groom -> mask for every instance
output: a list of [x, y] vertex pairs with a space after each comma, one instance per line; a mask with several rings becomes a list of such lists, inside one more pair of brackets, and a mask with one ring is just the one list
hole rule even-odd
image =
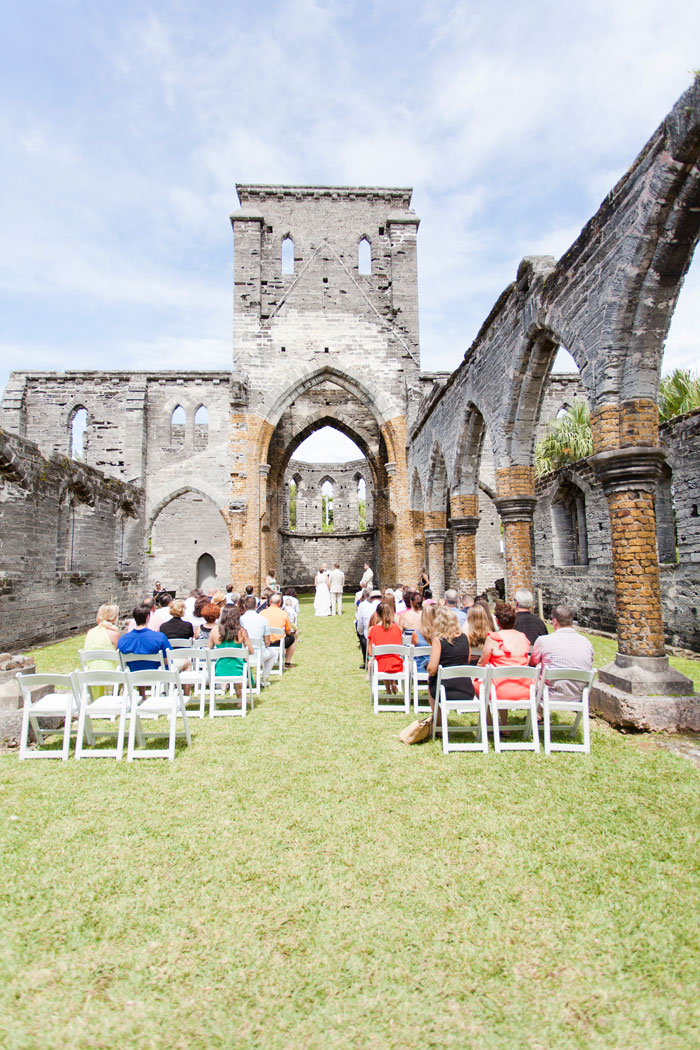
[[339, 564], [335, 563], [333, 570], [329, 573], [329, 585], [331, 600], [331, 607], [332, 615], [342, 615], [342, 595], [345, 577], [343, 571], [339, 568]]

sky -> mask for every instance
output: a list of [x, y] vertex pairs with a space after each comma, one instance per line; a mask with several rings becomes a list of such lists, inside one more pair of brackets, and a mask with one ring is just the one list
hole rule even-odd
[[[232, 355], [232, 235], [228, 216], [238, 205], [235, 182], [413, 186], [419, 228], [419, 281], [422, 368], [429, 370], [455, 369], [524, 254], [562, 254], [688, 85], [700, 63], [700, 5], [686, 0], [581, 0], [573, 7], [541, 0], [431, 0], [261, 0], [230, 3], [129, 0], [4, 0], [3, 59], [0, 76], [0, 389], [12, 369], [229, 369]], [[669, 336], [664, 367], [699, 367], [700, 261], [696, 258], [684, 286]]]

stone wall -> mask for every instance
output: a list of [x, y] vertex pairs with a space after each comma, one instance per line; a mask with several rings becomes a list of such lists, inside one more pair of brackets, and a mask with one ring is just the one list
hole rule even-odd
[[[334, 532], [359, 532], [358, 480], [363, 479], [365, 483], [366, 527], [373, 526], [373, 497], [371, 472], [365, 459], [347, 462], [311, 463], [293, 459], [289, 463], [284, 482], [284, 528], [294, 532], [319, 532], [322, 527], [322, 489], [325, 481], [331, 482], [333, 490], [333, 516]], [[293, 479], [296, 483], [296, 529], [291, 529], [289, 525], [289, 484]]]
[[143, 535], [144, 531], [143, 490], [116, 479], [105, 479], [98, 471], [62, 456], [43, 457], [35, 443], [0, 429], [0, 622], [2, 626], [0, 650], [23, 648], [81, 631], [93, 623], [97, 609], [103, 602], [114, 601], [127, 612], [144, 591]]
[[[313, 580], [321, 564], [325, 563], [329, 569], [337, 562], [345, 574], [347, 591], [357, 591], [364, 569], [364, 563], [368, 562], [375, 570], [375, 582], [379, 583], [376, 566], [376, 531], [372, 529], [364, 533], [351, 533], [343, 535], [302, 535], [290, 533], [283, 533], [282, 559], [282, 582], [284, 586], [291, 586], [301, 589], [313, 588]], [[385, 581], [390, 584], [396, 581]]]

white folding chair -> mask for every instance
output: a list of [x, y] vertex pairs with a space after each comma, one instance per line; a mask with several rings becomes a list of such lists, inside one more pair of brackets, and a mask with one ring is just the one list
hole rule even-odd
[[[131, 703], [127, 755], [127, 759], [167, 757], [170, 761], [174, 761], [177, 735], [183, 735], [187, 746], [191, 745], [191, 739], [187, 714], [178, 672], [161, 670], [131, 671], [126, 677]], [[144, 732], [141, 722], [144, 716], [151, 718], [167, 717], [169, 722], [168, 731]], [[149, 748], [145, 746], [147, 739], [168, 736], [168, 748]], [[183, 730], [177, 734], [177, 719], [182, 718]], [[145, 690], [145, 699], [139, 693], [140, 688]], [[140, 749], [136, 749], [137, 737]]]
[[[596, 670], [586, 671], [578, 669], [544, 669], [541, 690], [543, 721], [544, 749], [546, 756], [553, 751], [578, 752], [590, 753], [589, 696], [590, 688], [596, 676]], [[579, 697], [561, 699], [550, 696], [549, 683], [564, 681], [580, 683], [582, 687]], [[554, 743], [551, 738], [552, 729], [566, 734], [570, 741], [575, 737], [581, 724], [583, 731], [583, 743]], [[566, 712], [575, 713], [576, 717], [573, 723], [551, 725], [551, 716], [552, 712]]]
[[[246, 649], [229, 649], [207, 650], [208, 675], [209, 679], [209, 717], [234, 716], [245, 717], [247, 712], [249, 667], [247, 657], [250, 655]], [[219, 660], [232, 658], [242, 659], [244, 663], [241, 673], [237, 675], [216, 675], [216, 665]], [[217, 700], [229, 706], [217, 708]], [[239, 698], [235, 691], [236, 686], [240, 686], [241, 694]]]
[[[488, 752], [487, 698], [492, 668], [463, 665], [445, 668], [439, 665], [436, 686], [436, 701], [433, 715], [432, 736], [441, 733], [444, 754], [454, 751], [475, 751]], [[479, 682], [480, 686], [473, 699], [447, 699], [445, 683], [451, 680], [469, 678], [475, 683]], [[475, 724], [449, 724], [449, 712], [461, 715], [475, 713], [479, 716]], [[454, 737], [473, 734], [474, 742], [455, 743]], [[441, 725], [437, 726], [437, 717], [439, 707]], [[450, 741], [450, 732], [453, 737]]]
[[121, 655], [117, 650], [79, 650], [79, 657], [81, 670], [89, 670], [89, 664], [95, 661], [108, 661], [113, 665], [112, 670], [118, 671], [122, 670]]
[[173, 638], [169, 640], [172, 648], [189, 648], [193, 647], [193, 639], [183, 639]]
[[[497, 753], [506, 750], [531, 750], [539, 753], [539, 741], [537, 717], [537, 680], [539, 676], [539, 668], [517, 665], [491, 668], [490, 683], [490, 703], [493, 725], [494, 748]], [[498, 699], [495, 682], [502, 679], [529, 679], [529, 695], [527, 699], [519, 700]], [[526, 711], [525, 723], [499, 726], [499, 711]], [[501, 734], [505, 732], [509, 734], [516, 733], [522, 735], [523, 739], [519, 741], [502, 741]]]
[[410, 674], [412, 689], [414, 713], [425, 712], [429, 712], [432, 710], [429, 703], [420, 703], [421, 694], [428, 698], [428, 681], [427, 664], [425, 670], [419, 670], [416, 661], [416, 657], [430, 657], [431, 646], [410, 646]]
[[[186, 705], [193, 702], [198, 703], [198, 709], [187, 712], [192, 716], [203, 718], [205, 714], [209, 675], [208, 667], [205, 650], [195, 647], [181, 647], [167, 651], [166, 657], [168, 669], [176, 671], [180, 674], [180, 682], [183, 687], [191, 687], [193, 692], [184, 695]], [[186, 671], [182, 669], [187, 662], [191, 665]]]
[[120, 653], [122, 670], [131, 671], [131, 665], [137, 662], [144, 662], [150, 664], [149, 668], [142, 668], [139, 670], [165, 670], [164, 652], [160, 651], [152, 654]]
[[261, 691], [262, 667], [262, 653], [260, 648], [254, 644], [254, 652], [248, 654], [248, 687], [251, 693], [251, 707], [252, 705], [252, 696], [255, 695], [259, 696]]
[[285, 657], [286, 651], [284, 643], [284, 638], [282, 638], [278, 647], [274, 645], [270, 647], [275, 649], [278, 654], [275, 662], [270, 669], [270, 676], [275, 675], [281, 677], [283, 676], [285, 665]]
[[[122, 759], [123, 755], [127, 716], [131, 700], [131, 695], [128, 685], [126, 671], [77, 671], [75, 676], [79, 700], [79, 712], [75, 754], [76, 759], [91, 757]], [[119, 718], [117, 729], [101, 730], [95, 728], [94, 719], [113, 719]], [[97, 748], [96, 744], [99, 737], [107, 737], [115, 739], [115, 746], [111, 748]], [[106, 690], [96, 697], [93, 691], [97, 688]]]
[[[26, 674], [18, 673], [16, 679], [23, 697], [23, 709], [20, 742], [19, 759], [48, 758], [67, 760], [69, 756], [71, 721], [73, 716], [78, 714], [78, 699], [75, 679], [72, 674]], [[61, 731], [63, 735], [63, 745], [61, 750], [41, 750], [45, 737], [55, 735]], [[63, 730], [46, 728], [42, 730], [38, 721], [40, 717], [62, 718], [63, 722]], [[36, 750], [28, 750], [28, 737], [30, 723], [34, 732], [38, 746]], [[50, 692], [36, 699], [32, 695], [35, 690], [50, 687]]]
[[[408, 715], [410, 709], [409, 668], [409, 647], [403, 646], [387, 645], [385, 646], [374, 646], [369, 661], [369, 674], [374, 713], [377, 714], [381, 711], [401, 711]], [[382, 672], [378, 671], [377, 658], [383, 655], [395, 655], [400, 657], [402, 661], [402, 669], [398, 672]], [[386, 691], [386, 685], [390, 682], [394, 682], [399, 686], [400, 694], [394, 694]], [[380, 699], [390, 698], [398, 695], [402, 696], [401, 703], [391, 702], [380, 703]], [[380, 687], [384, 683], [384, 693], [380, 698]]]

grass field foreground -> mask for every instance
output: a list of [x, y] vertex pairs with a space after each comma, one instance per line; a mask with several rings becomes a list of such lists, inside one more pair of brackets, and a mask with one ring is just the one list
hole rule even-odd
[[[0, 904], [4, 935], [0, 942], [0, 1006], [6, 1050], [41, 1048], [367, 1048], [696, 1048], [700, 1021], [700, 953], [698, 946], [700, 771], [690, 763], [597, 724], [591, 756], [443, 755], [437, 742], [406, 749], [396, 737], [407, 718], [400, 714], [372, 715], [350, 616], [317, 621], [304, 601], [297, 667], [270, 688], [247, 719], [192, 720], [193, 747], [180, 750], [175, 761], [20, 762], [11, 754], [0, 757]], [[42, 649], [53, 670], [73, 668], [78, 642]]]

